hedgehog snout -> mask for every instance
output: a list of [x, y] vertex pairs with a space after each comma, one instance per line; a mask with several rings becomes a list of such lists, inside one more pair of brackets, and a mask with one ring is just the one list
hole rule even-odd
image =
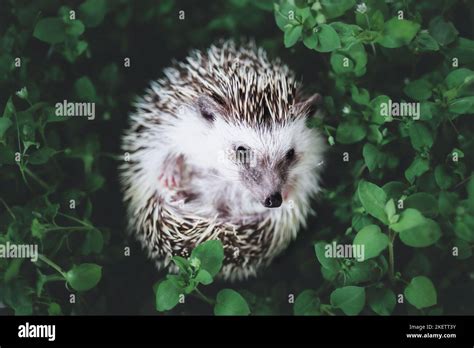
[[266, 198], [264, 202], [264, 206], [268, 208], [276, 208], [281, 206], [283, 200], [280, 192], [275, 192]]

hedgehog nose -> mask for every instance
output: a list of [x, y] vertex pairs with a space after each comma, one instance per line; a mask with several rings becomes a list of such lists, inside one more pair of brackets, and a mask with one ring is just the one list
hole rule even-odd
[[264, 202], [264, 206], [269, 208], [273, 208], [280, 207], [282, 203], [282, 196], [280, 192], [276, 192], [266, 198]]

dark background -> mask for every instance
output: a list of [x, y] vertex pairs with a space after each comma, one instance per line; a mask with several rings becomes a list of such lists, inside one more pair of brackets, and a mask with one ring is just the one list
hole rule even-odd
[[[329, 55], [309, 50], [301, 44], [289, 49], [283, 46], [283, 34], [276, 25], [271, 3], [264, 1], [109, 1], [105, 2], [103, 17], [97, 25], [87, 25], [79, 39], [88, 42], [86, 51], [70, 59], [64, 57], [68, 47], [77, 47], [77, 39], [68, 38], [65, 43], [50, 45], [31, 35], [39, 18], [61, 16], [61, 10], [75, 9], [78, 20], [83, 18], [79, 9], [83, 1], [0, 1], [0, 29], [2, 44], [0, 63], [0, 104], [2, 108], [11, 96], [17, 110], [27, 110], [28, 103], [13, 94], [26, 85], [32, 103], [45, 102], [52, 106], [63, 99], [96, 101], [96, 118], [93, 122], [81, 117], [47, 125], [44, 140], [36, 129], [36, 140], [63, 152], [44, 165], [35, 167], [36, 173], [51, 186], [47, 190], [31, 180], [31, 189], [25, 184], [15, 166], [4, 162], [0, 167], [0, 197], [25, 218], [17, 233], [19, 240], [27, 239], [32, 213], [45, 210], [44, 197], [60, 205], [60, 211], [66, 211], [70, 197], [77, 197], [79, 203], [75, 216], [91, 223], [100, 229], [105, 240], [101, 252], [83, 253], [84, 236], [69, 234], [69, 248], [63, 247], [54, 255], [54, 260], [65, 269], [80, 262], [94, 262], [103, 266], [102, 279], [96, 288], [79, 296], [79, 304], [69, 306], [63, 282], [49, 282], [42, 297], [34, 296], [37, 274], [30, 264], [22, 266], [16, 279], [34, 313], [47, 313], [47, 303], [58, 302], [64, 314], [156, 314], [152, 286], [165, 275], [157, 272], [132, 238], [127, 237], [125, 230], [125, 213], [117, 177], [117, 167], [121, 160], [120, 137], [127, 124], [127, 117], [134, 97], [142, 93], [150, 81], [161, 76], [162, 69], [174, 59], [182, 60], [192, 48], [204, 49], [221, 38], [253, 38], [273, 57], [279, 57], [289, 65], [303, 81], [307, 90], [318, 91], [325, 96], [334, 94], [334, 80], [330, 75]], [[258, 278], [234, 284], [215, 283], [205, 289], [210, 297], [223, 287], [231, 287], [241, 291], [252, 304], [252, 312], [256, 314], [291, 314], [293, 310], [287, 299], [290, 293], [296, 295], [306, 288], [319, 289], [322, 296], [329, 296], [328, 287], [320, 288], [323, 281], [313, 247], [314, 242], [344, 235], [350, 224], [355, 165], [342, 164], [339, 155], [353, 146], [339, 144], [329, 150], [323, 180], [325, 191], [314, 205], [317, 215], [309, 220], [307, 229], [301, 232], [297, 240]], [[370, 57], [368, 66], [370, 73], [358, 80], [356, 85], [396, 97], [402, 95], [400, 85], [404, 76], [416, 77], [437, 69], [444, 59], [441, 54], [418, 57], [415, 69], [404, 54], [378, 57]], [[465, 299], [472, 296], [474, 285], [468, 274], [473, 271], [472, 263], [459, 267], [448, 263], [432, 265], [433, 278], [441, 283], [443, 279], [456, 279], [438, 297], [445, 314], [474, 314], [474, 301]], [[460, 36], [473, 38], [473, 8], [468, 1], [460, 1], [449, 8], [448, 16], [456, 25]], [[212, 307], [189, 296], [185, 306], [179, 306], [173, 314], [212, 314]], [[412, 260], [413, 252], [403, 245], [397, 245], [397, 264], [401, 269]], [[49, 232], [43, 239], [44, 250], [53, 250], [62, 237], [58, 234]], [[15, 150], [15, 134], [7, 133], [11, 137], [2, 144], [2, 156]], [[3, 233], [12, 223], [4, 206], [0, 206]], [[76, 82], [85, 75], [92, 83], [95, 91], [91, 94]], [[402, 170], [394, 170], [383, 174], [385, 182], [403, 177]], [[14, 70], [7, 63], [17, 56], [23, 57], [23, 68]], [[437, 13], [434, 5], [426, 10], [425, 24]], [[45, 109], [32, 117], [41, 120], [52, 109]], [[92, 160], [91, 173], [85, 171], [84, 160]], [[131, 257], [122, 256], [125, 246], [131, 246]], [[432, 261], [437, 258], [436, 252], [430, 249], [426, 253]], [[131, 67], [123, 67], [124, 57], [130, 57]], [[64, 226], [69, 222], [58, 216], [55, 222]], [[179, 10], [185, 10], [185, 21], [178, 20]], [[337, 126], [338, 114], [326, 122]], [[400, 157], [400, 161], [409, 165], [411, 158]], [[397, 308], [394, 314], [403, 314], [406, 310]], [[3, 309], [4, 314], [13, 314], [13, 309]], [[9, 283], [0, 287], [4, 291], [13, 284]], [[364, 314], [374, 314], [367, 308]], [[449, 132], [447, 139], [455, 137]], [[49, 275], [51, 270], [43, 269]]]

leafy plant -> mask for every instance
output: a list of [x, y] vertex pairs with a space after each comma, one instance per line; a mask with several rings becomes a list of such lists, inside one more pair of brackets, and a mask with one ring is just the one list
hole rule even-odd
[[156, 308], [160, 311], [165, 311], [173, 308], [180, 302], [180, 296], [195, 294], [206, 302], [214, 306], [214, 314], [219, 315], [248, 315], [250, 310], [246, 301], [238, 292], [230, 289], [224, 289], [219, 291], [215, 300], [210, 299], [198, 289], [198, 285], [208, 285], [212, 283], [214, 278], [221, 268], [224, 257], [224, 250], [222, 244], [219, 240], [210, 240], [199, 245], [192, 251], [191, 256], [187, 259], [177, 256], [173, 256], [173, 261], [179, 268], [179, 273], [167, 275], [166, 279], [157, 284], [156, 289]]
[[[328, 191], [326, 198], [332, 202], [338, 218], [349, 226], [344, 236], [333, 237], [341, 243], [345, 241], [365, 247], [365, 261], [358, 263], [350, 259], [342, 260], [324, 257], [325, 243], [320, 241], [314, 246], [323, 277], [335, 288], [330, 296], [330, 304], [323, 304], [318, 291], [304, 290], [295, 301], [295, 314], [309, 314], [297, 309], [307, 302], [311, 314], [333, 313], [337, 309], [348, 315], [360, 314], [367, 307], [379, 315], [391, 314], [397, 306], [405, 306], [405, 300], [419, 311], [436, 306], [439, 314], [438, 291], [444, 285], [433, 283], [426, 273], [417, 274], [410, 279], [404, 279], [403, 263], [398, 261], [396, 249], [402, 249], [404, 256], [431, 258], [429, 262], [438, 263], [440, 259], [459, 265], [459, 254], [461, 248], [472, 254], [473, 226], [456, 221], [471, 221], [474, 211], [466, 208], [474, 198], [468, 188], [474, 184], [472, 161], [468, 162], [462, 156], [473, 151], [473, 143], [465, 140], [473, 135], [467, 119], [474, 111], [471, 103], [473, 78], [472, 61], [464, 55], [474, 46], [474, 41], [459, 37], [459, 32], [451, 21], [446, 19], [447, 7], [444, 14], [429, 18], [436, 9], [427, 3], [394, 1], [389, 4], [378, 1], [367, 1], [357, 4], [350, 0], [333, 2], [288, 0], [275, 4], [275, 17], [277, 24], [284, 33], [285, 47], [292, 47], [301, 42], [311, 51], [328, 52], [334, 90], [324, 99], [328, 117], [315, 123], [328, 137], [328, 142], [333, 148], [329, 156], [346, 159], [348, 176], [343, 177], [337, 189], [338, 195]], [[418, 116], [401, 118], [382, 111], [393, 100], [418, 102], [421, 110]], [[404, 65], [412, 68], [405, 80], [397, 76], [387, 82], [387, 87], [374, 85], [376, 74], [385, 75], [388, 69], [404, 69]], [[426, 54], [438, 64], [420, 77], [418, 69]], [[333, 46], [317, 44], [329, 40]], [[448, 195], [451, 203], [460, 206], [449, 208]], [[467, 184], [468, 189], [462, 193], [459, 189]], [[472, 268], [472, 258], [464, 265]], [[402, 248], [397, 241], [414, 250]], [[397, 301], [394, 291], [400, 294]], [[344, 105], [339, 110], [335, 105]]]
[[[191, 3], [178, 0], [154, 1], [101, 0], [23, 2], [8, 0], [0, 13], [0, 243], [38, 245], [39, 261], [0, 257], [0, 310], [2, 314], [85, 314], [144, 313], [249, 315], [472, 314], [474, 223], [474, 130], [471, 119], [474, 113], [474, 53], [472, 4], [463, 1], [425, 0], [362, 1], [348, 0], [232, 0], [227, 2]], [[151, 79], [160, 78], [163, 68], [192, 48], [204, 48], [221, 38], [253, 37], [273, 57], [280, 57], [303, 79], [305, 88], [317, 90], [323, 95], [323, 118], [313, 118], [309, 125], [320, 130], [330, 146], [322, 179], [324, 191], [314, 208], [318, 214], [284, 255], [256, 279], [236, 284], [238, 292], [215, 279], [222, 266], [222, 245], [216, 240], [197, 246], [189, 258], [173, 257], [176, 273], [158, 274], [134, 241], [125, 234], [126, 226], [116, 171], [125, 154], [121, 153], [119, 142], [134, 96], [144, 90]], [[95, 120], [56, 116], [56, 105], [66, 100], [95, 103]], [[325, 249], [333, 243], [364, 247], [364, 259], [328, 257]], [[419, 103], [419, 114], [400, 118], [389, 106], [394, 102]]]

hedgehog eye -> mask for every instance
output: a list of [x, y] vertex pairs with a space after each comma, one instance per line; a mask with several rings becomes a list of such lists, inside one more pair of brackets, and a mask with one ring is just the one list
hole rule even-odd
[[292, 149], [288, 150], [285, 156], [287, 161], [292, 161], [294, 159], [295, 155], [295, 151], [292, 147]]
[[214, 121], [215, 117], [210, 111], [206, 110], [201, 110], [201, 113], [205, 120], [206, 119], [208, 121]]

